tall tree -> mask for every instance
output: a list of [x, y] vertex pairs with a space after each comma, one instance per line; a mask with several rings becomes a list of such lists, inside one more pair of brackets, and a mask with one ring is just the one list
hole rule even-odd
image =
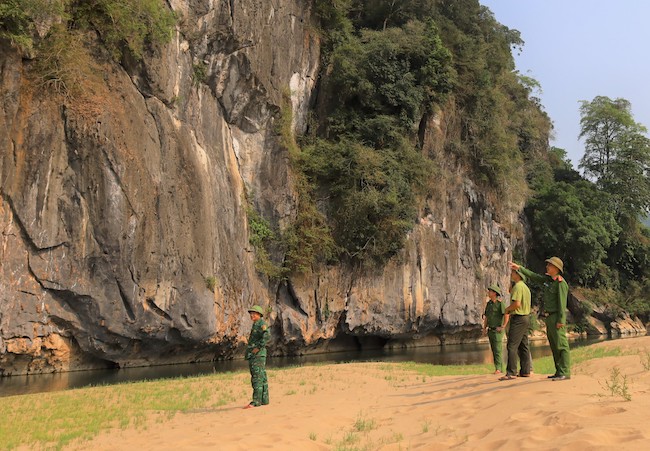
[[621, 230], [615, 219], [613, 211], [601, 207], [608, 204], [611, 196], [600, 190], [592, 183], [584, 179], [572, 183], [560, 182], [554, 183], [544, 188], [531, 199], [527, 209], [532, 225], [534, 240], [534, 250], [541, 259], [551, 255], [562, 255], [565, 261], [566, 267], [574, 280], [582, 284], [594, 286], [603, 284], [604, 280], [599, 280], [598, 273], [608, 254], [608, 250], [617, 240]]
[[627, 216], [633, 218], [644, 216], [650, 209], [650, 180], [649, 176], [650, 162], [650, 141], [645, 135], [648, 129], [635, 121], [632, 115], [630, 102], [621, 98], [613, 100], [605, 96], [597, 96], [590, 102], [582, 101], [580, 109], [581, 117], [581, 130], [580, 137], [585, 139], [585, 153], [580, 163], [585, 175], [595, 181], [600, 188], [612, 195], [613, 205], [618, 217]]

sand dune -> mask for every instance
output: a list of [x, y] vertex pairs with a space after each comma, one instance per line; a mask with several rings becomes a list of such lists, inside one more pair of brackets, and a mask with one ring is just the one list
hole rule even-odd
[[[650, 372], [644, 368], [640, 353], [650, 352], [650, 337], [599, 343], [595, 347], [621, 347], [637, 354], [591, 360], [575, 367], [571, 381], [553, 382], [541, 375], [509, 381], [499, 381], [494, 375], [426, 377], [401, 370], [395, 364], [373, 363], [356, 363], [307, 367], [270, 372], [271, 405], [243, 411], [249, 390], [247, 377], [241, 375], [233, 383], [242, 383], [242, 402], [216, 409], [180, 414], [169, 420], [152, 417], [146, 429], [111, 430], [75, 448], [99, 450], [131, 449], [300, 450], [354, 449], [359, 450], [410, 450], [469, 449], [494, 450], [611, 449], [650, 450]], [[615, 366], [626, 376], [631, 402], [619, 396], [609, 396], [604, 386]]]

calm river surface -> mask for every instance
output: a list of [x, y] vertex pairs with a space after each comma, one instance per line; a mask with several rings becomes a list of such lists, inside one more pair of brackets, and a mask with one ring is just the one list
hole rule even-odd
[[[192, 376], [223, 372], [248, 370], [247, 362], [241, 358], [237, 360], [119, 369], [83, 371], [51, 374], [6, 377], [0, 378], [0, 397], [32, 393], [56, 391], [95, 385], [108, 385], [126, 382]], [[336, 363], [369, 361], [396, 362], [414, 361], [420, 363], [428, 363], [440, 365], [455, 365], [489, 363], [493, 361], [488, 342], [464, 344], [389, 350], [384, 349], [359, 351], [351, 351], [292, 357], [268, 357], [267, 368], [277, 368], [289, 366], [300, 366], [318, 363]], [[551, 354], [546, 340], [531, 342], [531, 351], [534, 359]], [[582, 346], [604, 340], [603, 338], [577, 340], [571, 343], [572, 347]]]

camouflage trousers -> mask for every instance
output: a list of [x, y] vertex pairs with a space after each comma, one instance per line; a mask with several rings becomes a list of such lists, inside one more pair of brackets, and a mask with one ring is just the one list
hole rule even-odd
[[490, 346], [492, 351], [495, 369], [503, 372], [504, 368], [502, 356], [503, 352], [503, 343], [504, 331], [498, 332], [493, 328], [488, 330], [488, 335]]
[[259, 357], [253, 356], [249, 360], [249, 366], [251, 377], [251, 383], [253, 390], [253, 398], [250, 404], [257, 406], [269, 404], [269, 397], [267, 377], [265, 368], [266, 362], [266, 356]]

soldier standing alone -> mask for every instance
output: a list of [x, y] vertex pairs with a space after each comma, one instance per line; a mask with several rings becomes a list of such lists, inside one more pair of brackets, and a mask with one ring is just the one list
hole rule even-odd
[[269, 404], [269, 398], [267, 377], [265, 368], [267, 351], [266, 346], [270, 338], [270, 332], [265, 322], [262, 318], [264, 313], [263, 309], [258, 304], [248, 309], [253, 324], [246, 349], [245, 358], [248, 360], [251, 377], [251, 382], [253, 390], [253, 399], [244, 409], [265, 405]]
[[546, 260], [546, 275], [537, 274], [515, 263], [510, 263], [511, 269], [520, 271], [530, 279], [544, 284], [543, 299], [543, 315], [545, 319], [547, 336], [552, 352], [556, 370], [554, 375], [548, 377], [555, 381], [570, 379], [570, 354], [568, 340], [566, 333], [566, 316], [568, 289], [568, 285], [561, 275], [563, 271], [563, 261], [557, 257], [552, 257]]

